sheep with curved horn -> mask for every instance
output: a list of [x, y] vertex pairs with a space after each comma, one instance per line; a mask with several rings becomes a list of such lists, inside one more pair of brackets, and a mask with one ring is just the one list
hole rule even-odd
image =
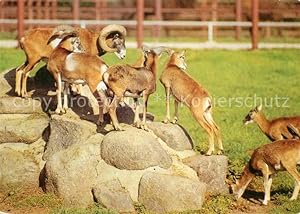
[[55, 38], [51, 41], [48, 40], [55, 31], [58, 34], [62, 34], [67, 32], [74, 31], [78, 34], [83, 48], [88, 54], [101, 56], [108, 52], [112, 52], [116, 54], [118, 58], [123, 59], [126, 55], [126, 48], [125, 44], [126, 30], [123, 26], [119, 25], [108, 25], [102, 29], [99, 33], [91, 31], [87, 29], [77, 27], [63, 26], [59, 26], [56, 28], [37, 28], [27, 31], [24, 36], [20, 40], [20, 47], [24, 50], [26, 57], [26, 61], [20, 66], [16, 70], [15, 91], [19, 96], [26, 97], [28, 96], [26, 83], [30, 71], [42, 60], [47, 60], [55, 47], [60, 43], [61, 39], [59, 38]]

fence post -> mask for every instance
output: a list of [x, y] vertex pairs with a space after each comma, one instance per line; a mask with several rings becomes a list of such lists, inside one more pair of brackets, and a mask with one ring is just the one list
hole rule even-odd
[[[4, 1], [0, 1], [0, 19], [3, 19], [5, 17], [4, 14]], [[4, 29], [4, 24], [1, 24], [0, 27], [0, 28], [1, 33]]]
[[213, 31], [214, 27], [212, 22], [210, 22], [212, 21], [208, 22], [208, 41], [209, 43], [213, 43]]
[[140, 48], [142, 47], [143, 39], [143, 28], [144, 12], [144, 0], [137, 0], [137, 7], [136, 5], [137, 13], [137, 36], [136, 34], [137, 38], [137, 47]]
[[[236, 0], [236, 12], [235, 10], [236, 14], [236, 21], [238, 22], [242, 21], [242, 13], [241, 0]], [[236, 40], [240, 40], [241, 34], [241, 26], [237, 26], [236, 29], [236, 35], [235, 33]]]
[[79, 12], [80, 4], [80, 0], [73, 0], [72, 3], [72, 10], [73, 20], [78, 20], [79, 18]]
[[[28, 12], [28, 19], [33, 19], [33, 7], [32, 0], [28, 0], [27, 2]], [[29, 24], [29, 29], [32, 29], [32, 24]]]
[[45, 0], [44, 3], [45, 19], [50, 19], [50, 0]]
[[259, 0], [252, 0], [252, 50], [254, 50], [258, 48], [258, 37], [259, 31], [258, 27], [259, 17]]
[[57, 0], [52, 0], [52, 19], [57, 19]]
[[[155, 0], [155, 16], [156, 20], [162, 20], [162, 0]], [[160, 37], [161, 28], [160, 24], [159, 26], [155, 26], [155, 37], [158, 38]]]
[[41, 1], [43, 0], [37, 0], [36, 5], [37, 15], [37, 19], [41, 19], [43, 15], [42, 10], [42, 2]]
[[18, 40], [20, 40], [24, 34], [24, 0], [18, 0], [17, 3], [17, 12], [18, 22], [17, 26], [18, 32]]
[[[211, 4], [212, 10], [212, 21], [217, 21], [218, 17], [218, 0], [212, 0], [212, 6]], [[214, 34], [217, 35], [217, 27], [214, 27]]]

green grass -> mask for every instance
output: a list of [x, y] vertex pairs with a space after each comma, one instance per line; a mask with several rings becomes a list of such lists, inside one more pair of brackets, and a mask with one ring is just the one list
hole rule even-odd
[[53, 209], [50, 213], [51, 214], [117, 214], [117, 212], [110, 210], [106, 209], [102, 207], [98, 204], [96, 204], [92, 206], [87, 208], [68, 208], [62, 207]]
[[[265, 50], [253, 51], [187, 50], [186, 55], [188, 66], [188, 73], [201, 84], [206, 87], [214, 99], [214, 116], [215, 120], [221, 129], [222, 137], [224, 143], [225, 153], [229, 158], [230, 163], [229, 168], [230, 173], [237, 175], [241, 174], [243, 166], [249, 159], [252, 150], [261, 145], [268, 143], [269, 141], [254, 124], [246, 126], [242, 125], [242, 120], [251, 108], [260, 103], [259, 99], [263, 99], [265, 106], [263, 110], [268, 118], [271, 118], [283, 116], [300, 115], [300, 92], [299, 88], [300, 72], [299, 60], [300, 50]], [[300, 199], [290, 202], [287, 198], [291, 196], [294, 185], [293, 179], [285, 173], [279, 173], [275, 178], [272, 187], [273, 196], [271, 213], [300, 212]], [[192, 117], [189, 111], [186, 107], [182, 106], [179, 110], [179, 123], [186, 128], [194, 141], [196, 150], [203, 152], [207, 150], [207, 136]], [[0, 49], [0, 71], [20, 65], [25, 58], [21, 50], [11, 49]], [[155, 121], [159, 121], [163, 120], [165, 112], [164, 89], [158, 81], [157, 88], [157, 92], [150, 97], [149, 104], [149, 111], [156, 115]], [[221, 204], [226, 213], [230, 208], [231, 197], [222, 195], [206, 202], [210, 206], [205, 206], [208, 212], [213, 212], [220, 213], [217, 207]], [[124, 63], [134, 63], [139, 55], [136, 50], [129, 49]], [[116, 63], [123, 63], [117, 59], [113, 54], [107, 54], [103, 58], [107, 64], [112, 65]], [[248, 187], [256, 191], [263, 191], [261, 179], [255, 182]], [[159, 63], [159, 75], [167, 59], [166, 55], [163, 55]], [[284, 103], [286, 99], [288, 103]], [[278, 102], [276, 105], [276, 98]]]

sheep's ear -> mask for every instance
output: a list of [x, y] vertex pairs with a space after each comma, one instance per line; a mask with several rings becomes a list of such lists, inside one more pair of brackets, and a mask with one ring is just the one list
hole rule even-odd
[[260, 105], [256, 107], [257, 112], [261, 111], [262, 109], [262, 104], [260, 104]]
[[172, 49], [168, 49], [170, 48], [166, 49], [167, 54], [170, 56], [174, 53], [176, 52]]
[[145, 52], [149, 52], [150, 50], [150, 48], [148, 46], [144, 45], [142, 47], [142, 51]]

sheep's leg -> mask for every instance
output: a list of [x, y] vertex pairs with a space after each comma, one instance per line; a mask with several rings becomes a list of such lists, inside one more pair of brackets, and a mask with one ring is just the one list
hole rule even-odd
[[295, 166], [288, 166], [288, 167], [283, 164], [286, 169], [292, 176], [295, 180], [295, 187], [291, 198], [289, 199], [292, 200], [296, 200], [298, 196], [300, 188], [300, 176]]
[[163, 122], [166, 123], [168, 123], [170, 120], [170, 87], [166, 87], [165, 89], [166, 95], [166, 116]]
[[29, 97], [28, 96], [27, 89], [27, 81], [30, 71], [38, 64], [39, 60], [39, 59], [35, 60], [32, 60], [26, 65], [22, 71], [22, 77], [21, 92], [21, 96], [25, 98]]
[[206, 132], [207, 132], [209, 140], [209, 149], [206, 153], [206, 155], [212, 155], [214, 151], [214, 135], [213, 130], [211, 126], [207, 121], [204, 116], [204, 112], [203, 112], [198, 108], [197, 107], [195, 108], [191, 107], [190, 109], [194, 117], [200, 125], [202, 127], [203, 127]]
[[78, 84], [77, 87], [77, 93], [80, 95], [82, 95], [82, 91], [83, 85], [82, 84]]
[[179, 104], [177, 100], [175, 99], [174, 98], [174, 103], [175, 111], [174, 118], [172, 122], [174, 124], [176, 124], [178, 120], [178, 104]]
[[115, 94], [113, 99], [110, 105], [109, 112], [113, 125], [115, 129], [116, 130], [120, 131], [123, 130], [120, 125], [117, 118], [116, 111], [117, 106], [122, 98], [122, 96], [117, 96], [119, 95]]
[[134, 122], [134, 126], [138, 127], [139, 125], [140, 120], [139, 115], [139, 109], [140, 111], [139, 107], [138, 100], [137, 98], [134, 98], [135, 112]]
[[97, 123], [97, 125], [101, 126], [103, 124], [104, 120], [103, 116], [104, 114], [104, 106], [106, 101], [106, 97], [104, 92], [100, 90], [96, 90], [93, 94], [94, 96], [97, 100], [99, 107], [99, 115]]
[[59, 72], [57, 75], [57, 83], [56, 81], [57, 85], [57, 107], [55, 111], [55, 113], [59, 114], [64, 113], [64, 111], [62, 107], [62, 100], [61, 96], [62, 90], [62, 86], [61, 75]]
[[143, 119], [142, 123], [141, 128], [146, 131], [150, 131], [149, 130], [146, 124], [146, 120], [147, 106], [148, 102], [149, 94], [144, 91], [143, 94]]
[[23, 73], [23, 69], [27, 66], [28, 62], [27, 60], [26, 62], [22, 64], [22, 65], [17, 68], [16, 69], [15, 87], [15, 91], [18, 95], [19, 97], [21, 94], [21, 81]]
[[63, 108], [65, 112], [68, 110], [68, 94], [70, 93], [69, 88], [69, 84], [68, 82], [64, 82], [64, 87], [63, 85], [64, 89], [63, 91], [64, 95], [64, 99]]
[[223, 150], [224, 151], [221, 137], [220, 133], [219, 128], [213, 119], [212, 114], [211, 108], [210, 110], [204, 112], [204, 117], [212, 129], [217, 139], [218, 146], [218, 150], [217, 154], [219, 155], [223, 154]]
[[27, 89], [27, 81], [29, 74], [29, 72], [28, 72], [23, 75], [22, 76], [22, 83], [21, 96], [25, 98], [29, 97], [28, 96]]
[[268, 205], [267, 204], [270, 199], [270, 195], [272, 180], [272, 178], [270, 178], [269, 173], [269, 168], [267, 164], [265, 163], [263, 163], [262, 166], [262, 170], [261, 170], [263, 175], [264, 183], [264, 189], [265, 193], [263, 203], [264, 205]]

